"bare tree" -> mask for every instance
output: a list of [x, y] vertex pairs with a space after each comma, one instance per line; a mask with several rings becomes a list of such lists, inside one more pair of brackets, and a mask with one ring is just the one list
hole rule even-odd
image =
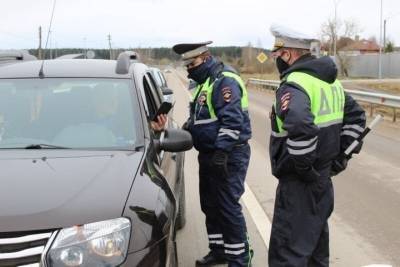
[[321, 32], [320, 34], [322, 43], [329, 47], [329, 54], [333, 56], [335, 43], [337, 48], [335, 57], [337, 58], [337, 62], [340, 68], [342, 75], [348, 77], [348, 70], [350, 66], [350, 62], [349, 58], [339, 52], [342, 49], [351, 43], [352, 43], [354, 38], [362, 32], [362, 30], [357, 21], [353, 19], [347, 19], [342, 22], [339, 18], [335, 24], [335, 20], [330, 18], [325, 22], [321, 25]]
[[363, 31], [363, 30], [359, 24], [355, 19], [350, 18], [350, 19], [345, 20], [343, 24], [343, 32], [342, 37], [352, 38], [353, 39]]
[[347, 19], [342, 22], [339, 18], [335, 26], [335, 19], [329, 19], [321, 25], [321, 30], [320, 34], [322, 43], [329, 44], [329, 54], [333, 56], [333, 49], [335, 38], [336, 40], [336, 44], [342, 40], [348, 38], [354, 39], [358, 35], [362, 32], [362, 29], [357, 21], [353, 19]]
[[334, 42], [335, 38], [335, 34], [337, 31], [337, 25], [339, 25], [341, 24], [340, 20], [335, 26], [335, 23], [334, 19], [329, 19], [321, 25], [321, 32], [320, 34], [322, 43], [330, 45], [329, 46], [329, 54], [332, 55], [333, 53]]

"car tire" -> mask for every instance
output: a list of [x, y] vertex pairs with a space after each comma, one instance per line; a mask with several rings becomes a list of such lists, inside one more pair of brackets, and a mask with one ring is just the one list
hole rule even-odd
[[186, 222], [186, 212], [185, 193], [185, 182], [183, 166], [182, 165], [181, 176], [180, 190], [179, 195], [178, 212], [176, 220], [176, 229], [179, 230], [183, 228], [185, 226]]

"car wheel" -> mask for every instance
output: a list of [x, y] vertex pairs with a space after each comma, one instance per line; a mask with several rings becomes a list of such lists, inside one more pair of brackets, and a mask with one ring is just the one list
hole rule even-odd
[[186, 222], [186, 213], [185, 194], [185, 186], [184, 171], [182, 166], [181, 175], [181, 182], [179, 196], [178, 213], [176, 221], [176, 229], [181, 229], [185, 226]]

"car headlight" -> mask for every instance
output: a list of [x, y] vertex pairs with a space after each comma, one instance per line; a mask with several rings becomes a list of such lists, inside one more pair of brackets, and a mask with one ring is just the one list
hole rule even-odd
[[115, 266], [120, 264], [126, 259], [131, 229], [131, 223], [126, 217], [116, 219], [92, 223], [63, 229], [59, 232], [47, 254], [47, 261], [49, 266], [73, 267], [96, 266]]

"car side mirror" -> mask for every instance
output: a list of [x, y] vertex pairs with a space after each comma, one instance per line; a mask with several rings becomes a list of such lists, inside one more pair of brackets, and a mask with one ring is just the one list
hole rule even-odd
[[177, 152], [181, 152], [189, 150], [193, 147], [193, 142], [192, 137], [190, 133], [184, 130], [178, 129], [169, 129], [164, 131], [164, 137], [162, 134], [160, 139], [154, 140], [154, 144], [157, 151]]
[[172, 95], [173, 94], [173, 90], [169, 88], [166, 88], [162, 89], [162, 91], [164, 96], [168, 95]]

